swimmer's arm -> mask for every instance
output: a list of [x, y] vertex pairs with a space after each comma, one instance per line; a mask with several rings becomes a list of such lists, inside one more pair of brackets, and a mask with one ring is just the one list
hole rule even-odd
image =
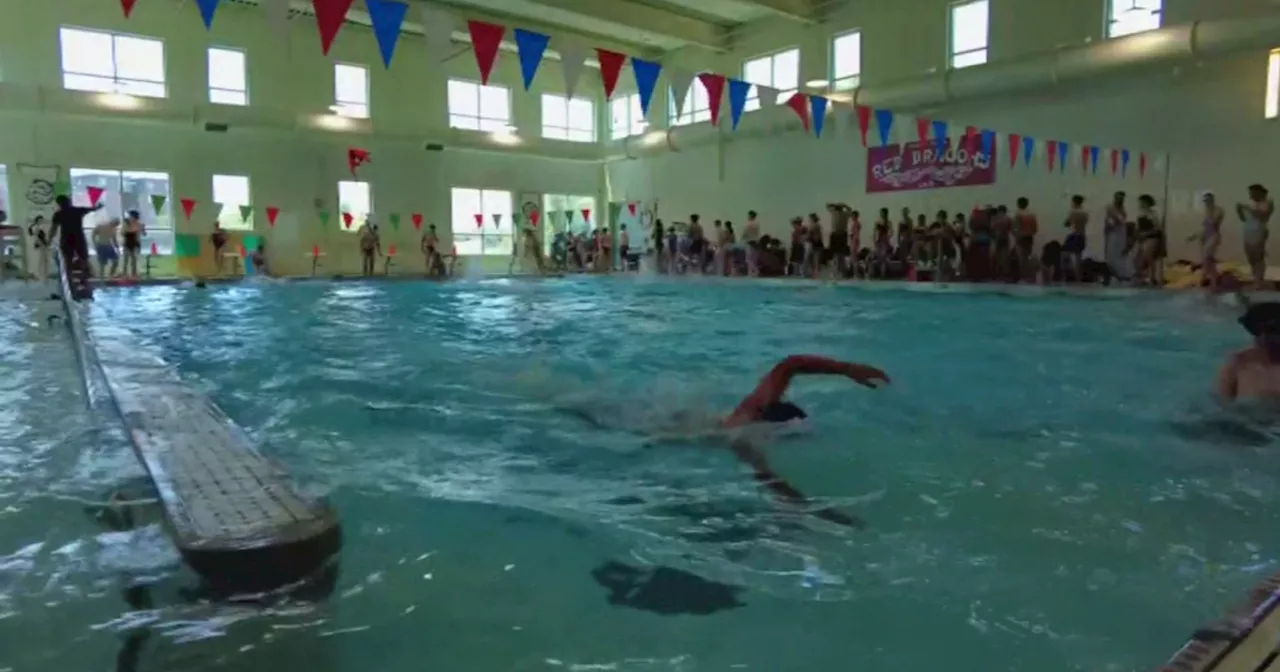
[[[779, 499], [789, 503], [803, 505], [813, 503], [809, 498], [773, 471], [764, 455], [747, 441], [740, 439], [732, 442], [731, 447], [737, 457], [753, 469], [755, 480], [768, 489]], [[813, 512], [819, 517], [829, 521], [859, 529], [866, 526], [862, 520], [829, 508]]]
[[1238, 369], [1237, 356], [1233, 355], [1221, 368], [1218, 375], [1217, 388], [1218, 395], [1224, 400], [1229, 401], [1234, 401], [1238, 395], [1238, 380], [1237, 373]]
[[738, 416], [740, 411], [751, 409], [756, 410], [780, 400], [787, 390], [793, 378], [798, 375], [844, 375], [864, 386], [874, 388], [877, 381], [889, 382], [887, 375], [882, 371], [866, 365], [841, 361], [819, 356], [807, 355], [794, 355], [785, 358], [773, 367], [753, 391], [739, 406], [733, 416]]

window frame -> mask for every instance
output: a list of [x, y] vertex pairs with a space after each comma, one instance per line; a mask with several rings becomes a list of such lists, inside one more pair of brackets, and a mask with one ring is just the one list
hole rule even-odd
[[[240, 219], [239, 206], [252, 205], [252, 181], [249, 175], [229, 174], [220, 174], [216, 173], [211, 175], [211, 195], [213, 202], [222, 206], [222, 211], [219, 215], [218, 220], [222, 228], [231, 231], [253, 231], [255, 227], [255, 213], [251, 213], [247, 221]], [[218, 190], [219, 178], [244, 180], [246, 203], [235, 203], [219, 198]]]
[[[208, 102], [212, 104], [236, 106], [249, 106], [249, 90], [247, 60], [247, 51], [241, 48], [211, 45], [206, 48], [206, 69], [208, 97]], [[243, 89], [231, 89], [215, 86], [213, 80], [213, 52], [235, 53], [240, 55], [241, 61], [241, 78], [243, 82]], [[243, 97], [243, 102], [231, 102], [215, 99], [215, 92], [237, 95]]]
[[[478, 132], [492, 133], [514, 128], [514, 122], [512, 118], [512, 96], [510, 87], [494, 84], [483, 84], [477, 81], [453, 77], [449, 77], [446, 83], [446, 111], [450, 128]], [[453, 86], [456, 84], [474, 87], [476, 115], [455, 111], [453, 97]], [[484, 90], [503, 91], [505, 95], [505, 108], [503, 117], [491, 116], [483, 109]], [[467, 123], [458, 123], [462, 120], [475, 120], [474, 125]]]
[[[797, 46], [779, 50], [744, 60], [742, 67], [742, 80], [753, 85], [749, 92], [743, 108], [744, 113], [760, 109], [758, 85], [778, 89], [777, 104], [782, 104], [800, 89], [800, 48]], [[793, 54], [796, 58], [795, 87], [783, 89], [777, 84], [777, 62], [779, 57]], [[770, 70], [770, 82], [758, 82], [747, 78], [748, 66], [758, 62], [769, 60]]]
[[[514, 219], [515, 196], [511, 190], [470, 187], [450, 186], [450, 231], [452, 241], [458, 256], [481, 257], [502, 257], [511, 255], [515, 232]], [[460, 213], [455, 211], [456, 191], [475, 192], [479, 200], [482, 219], [482, 224], [477, 233], [474, 218], [476, 212]], [[506, 194], [505, 212], [488, 211], [486, 194]], [[489, 232], [493, 214], [503, 214], [496, 231]], [[471, 242], [478, 242], [478, 251], [465, 251]], [[497, 238], [497, 244], [493, 246], [486, 245], [485, 241]], [[485, 251], [492, 248], [492, 252]]]
[[[68, 90], [95, 93], [113, 93], [160, 99], [168, 99], [167, 60], [167, 46], [163, 38], [71, 25], [59, 25], [59, 65], [63, 89]], [[66, 62], [66, 43], [65, 36], [67, 32], [105, 36], [110, 39], [111, 47], [110, 57], [111, 65], [111, 76], [92, 72], [69, 71]], [[161, 55], [161, 79], [155, 80], [121, 75], [118, 56], [119, 42], [122, 38], [155, 43], [159, 46]], [[109, 81], [111, 85], [108, 89], [83, 86], [68, 86], [68, 76], [87, 80]], [[126, 89], [129, 84], [161, 87], [159, 95], [148, 93], [138, 89]]]
[[[543, 138], [578, 143], [595, 143], [597, 139], [597, 123], [595, 102], [590, 98], [580, 96], [568, 97], [563, 94], [543, 93], [540, 98], [542, 114], [541, 124]], [[575, 127], [571, 110], [574, 103], [584, 103], [588, 105], [590, 113], [588, 117], [590, 128]], [[549, 101], [563, 106], [565, 121], [565, 126], [549, 125], [546, 118], [546, 110]]]
[[[853, 29], [833, 35], [830, 41], [829, 58], [829, 78], [831, 91], [848, 91], [857, 89], [861, 85], [862, 45], [862, 29]], [[855, 36], [857, 40], [858, 67], [856, 73], [841, 75], [837, 70], [837, 43], [841, 40]]]
[[[614, 96], [609, 102], [610, 126], [610, 139], [614, 141], [642, 135], [648, 131], [649, 124], [641, 108], [640, 97], [638, 93]], [[619, 128], [618, 119], [615, 108], [621, 108], [625, 113], [624, 128]]]
[[[990, 0], [956, 0], [948, 5], [948, 68], [953, 69], [962, 69], [987, 64], [990, 59], [990, 13], [991, 9]], [[982, 46], [958, 51], [956, 36], [956, 15], [958, 11], [979, 4], [985, 7]], [[972, 58], [981, 55], [981, 61]]]
[[[1164, 27], [1164, 18], [1165, 0], [1105, 0], [1103, 34], [1106, 39], [1116, 39], [1144, 33]], [[1126, 30], [1122, 32], [1116, 32], [1114, 27], [1124, 22], [1116, 17], [1123, 12], [1117, 12], [1118, 7], [1117, 3], [1126, 3], [1128, 7], [1119, 6], [1124, 11], [1129, 11], [1140, 4], [1145, 4], [1152, 1], [1158, 5], [1151, 13], [1155, 16], [1155, 25], [1134, 30]]]
[[[334, 103], [331, 109], [343, 116], [360, 119], [371, 119], [371, 91], [370, 68], [361, 64], [346, 62], [334, 62], [333, 76], [334, 92]], [[346, 101], [342, 100], [342, 95], [338, 81], [341, 68], [346, 68], [362, 72], [364, 81], [363, 101], [350, 100]]]
[[[704, 122], [709, 122], [711, 118], [710, 109], [710, 100], [705, 88], [698, 79], [694, 78], [690, 84], [690, 89], [686, 96], [684, 114], [678, 114], [676, 108], [676, 101], [673, 88], [668, 87], [668, 122], [670, 127], [689, 125]], [[705, 107], [699, 107], [699, 96], [705, 105]]]
[[[368, 181], [355, 179], [357, 180], [340, 180], [337, 184], [337, 207], [338, 227], [340, 231], [353, 234], [359, 232], [360, 228], [371, 220], [374, 212], [374, 208], [372, 183]], [[364, 198], [367, 202], [367, 208], [365, 212], [351, 211], [344, 209], [343, 186], [348, 184], [362, 185], [365, 191]], [[350, 212], [354, 216], [352, 225], [349, 229], [342, 220], [343, 212]]]

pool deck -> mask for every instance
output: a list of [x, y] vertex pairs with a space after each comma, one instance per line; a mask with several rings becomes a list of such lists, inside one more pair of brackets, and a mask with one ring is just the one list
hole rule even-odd
[[1276, 654], [1280, 646], [1280, 572], [1256, 586], [1250, 593], [1247, 601], [1231, 612], [1222, 620], [1197, 630], [1186, 644], [1161, 668], [1159, 672], [1262, 672], [1280, 670], [1280, 657]]

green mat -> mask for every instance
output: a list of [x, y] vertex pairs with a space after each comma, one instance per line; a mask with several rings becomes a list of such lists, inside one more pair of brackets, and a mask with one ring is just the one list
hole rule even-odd
[[200, 236], [193, 234], [175, 234], [174, 251], [175, 256], [179, 258], [195, 258], [200, 256], [201, 240]]

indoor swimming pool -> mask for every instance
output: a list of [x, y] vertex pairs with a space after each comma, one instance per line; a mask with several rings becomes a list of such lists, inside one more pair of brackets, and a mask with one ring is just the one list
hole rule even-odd
[[[733, 670], [1128, 670], [1156, 668], [1202, 623], [1217, 617], [1276, 567], [1280, 460], [1268, 430], [1241, 419], [1225, 423], [1208, 394], [1223, 355], [1247, 342], [1232, 309], [1185, 295], [1013, 296], [700, 279], [575, 278], [537, 281], [273, 283], [101, 291], [89, 319], [129, 325], [139, 347], [155, 349], [312, 489], [328, 493], [346, 528], [340, 586], [329, 603], [258, 610], [191, 604], [180, 597], [187, 576], [157, 526], [107, 534], [84, 515], [84, 504], [141, 472], [118, 437], [92, 430], [64, 332], [21, 318], [0, 324], [0, 414], [0, 671], [108, 669], [128, 631], [151, 632], [137, 670], [276, 670], [285, 664], [317, 670], [618, 670], [622, 672]], [[776, 470], [819, 503], [862, 518], [866, 529], [845, 528], [767, 497], [718, 436], [682, 439], [662, 433], [667, 418], [727, 414], [777, 360], [791, 353], [821, 354], [882, 367], [893, 384], [871, 391], [842, 378], [797, 378], [788, 397], [810, 413], [804, 428], [760, 439]], [[152, 584], [156, 608], [132, 613], [120, 598], [121, 585]]]

